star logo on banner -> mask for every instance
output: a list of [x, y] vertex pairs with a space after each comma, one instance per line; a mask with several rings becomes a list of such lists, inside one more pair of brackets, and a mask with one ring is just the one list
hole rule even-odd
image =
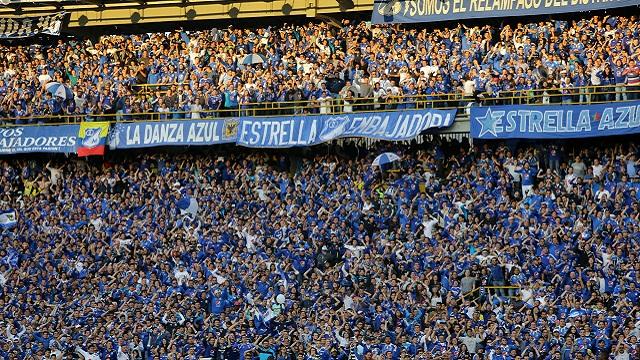
[[481, 124], [481, 128], [478, 137], [480, 138], [487, 133], [491, 134], [495, 137], [497, 137], [496, 128], [496, 120], [493, 115], [491, 108], [488, 108], [484, 116], [480, 116], [476, 117], [476, 121]]

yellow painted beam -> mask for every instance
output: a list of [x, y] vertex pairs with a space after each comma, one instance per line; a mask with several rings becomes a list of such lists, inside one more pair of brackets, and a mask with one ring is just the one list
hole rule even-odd
[[[170, 0], [147, 1], [146, 6], [142, 6], [139, 2], [124, 1], [119, 3], [111, 3], [102, 8], [89, 4], [83, 5], [76, 5], [63, 9], [71, 13], [69, 27], [75, 28], [110, 25], [125, 25], [135, 23], [132, 18], [139, 23], [154, 23], [172, 21], [211, 20], [221, 19], [271, 17], [293, 15], [315, 17], [319, 14], [328, 14], [346, 11], [372, 11], [373, 0], [353, 0], [353, 8], [349, 9], [341, 8], [337, 0], [285, 0], [263, 1], [252, 0], [227, 3], [222, 0], [213, 1], [209, 0], [191, 0], [185, 7], [180, 1]], [[42, 6], [38, 7], [23, 7], [21, 16], [34, 16], [61, 11], [53, 6]], [[0, 8], [0, 17], [16, 17], [14, 10], [7, 8]], [[290, 11], [287, 15], [283, 9], [290, 7]]]

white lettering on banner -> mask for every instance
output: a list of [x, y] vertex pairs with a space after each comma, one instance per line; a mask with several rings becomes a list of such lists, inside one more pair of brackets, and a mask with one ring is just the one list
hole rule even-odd
[[382, 114], [355, 114], [324, 117], [307, 117], [288, 119], [269, 120], [267, 119], [257, 120], [245, 118], [241, 122], [237, 139], [238, 143], [249, 146], [278, 147], [305, 146], [347, 137], [365, 137], [392, 140], [406, 140], [417, 136], [423, 131], [430, 128], [449, 127], [453, 122], [455, 116], [451, 113], [427, 112], [423, 113], [409, 112], [408, 113]]
[[449, 114], [443, 117], [441, 114], [428, 112], [427, 113], [407, 114], [399, 114], [396, 119], [390, 119], [389, 115], [382, 116], [378, 115], [360, 116], [353, 116], [342, 137], [347, 136], [356, 136], [382, 138], [391, 140], [396, 139], [400, 140], [417, 136], [421, 132], [430, 128], [443, 127], [450, 126], [453, 121], [453, 117]]
[[[602, 131], [631, 129], [640, 127], [640, 106], [636, 105], [608, 107], [598, 111], [591, 109], [582, 109], [576, 115], [573, 109], [558, 109], [538, 110], [522, 109], [507, 111], [491, 111], [490, 127], [497, 133], [509, 133], [517, 131], [521, 133], [580, 133], [592, 131], [592, 126], [597, 125], [597, 130]], [[395, 135], [399, 137], [412, 134], [417, 130], [413, 126], [408, 129], [396, 123], [396, 128], [390, 133], [385, 134], [389, 136]], [[432, 123], [425, 126], [435, 125]]]
[[[575, 128], [577, 132], [578, 131], [582, 132], [587, 131], [591, 131], [591, 123], [589, 115], [589, 111], [581, 111], [578, 115], [578, 121]], [[570, 115], [569, 116], [574, 112], [570, 111]]]
[[[181, 123], [163, 123], [140, 125], [130, 125], [126, 127], [125, 136], [125, 141], [128, 146], [143, 145], [165, 144], [169, 145], [174, 144], [213, 144], [221, 141], [221, 134], [219, 133], [220, 123], [217, 121], [203, 121], [201, 122], [186, 123], [188, 126], [185, 139], [185, 124]], [[141, 134], [141, 127], [142, 129], [142, 137]]]
[[61, 136], [59, 137], [28, 137], [20, 138], [22, 137], [0, 138], [0, 149], [11, 151], [12, 148], [31, 147], [61, 147], [74, 146], [76, 143], [76, 136]]
[[[220, 141], [220, 137], [217, 132], [218, 126], [218, 122], [199, 122], [191, 124], [189, 128], [187, 142], [192, 143], [212, 143]], [[182, 142], [182, 136], [181, 129], [179, 129], [179, 134], [178, 136]]]
[[640, 127], [640, 106], [636, 107], [630, 107], [629, 114], [629, 118], [630, 118], [628, 123], [630, 128], [639, 127]]
[[150, 125], [145, 126], [145, 130], [144, 143], [147, 144], [174, 143], [179, 143], [183, 141], [184, 137], [184, 129], [183, 124], [171, 123], [164, 123], [160, 124], [156, 124]]
[[23, 127], [18, 127], [20, 128], [1, 128], [0, 131], [0, 136], [3, 137], [11, 137], [22, 136], [23, 132]]
[[[21, 127], [13, 127], [11, 128], [0, 128], [0, 153], [5, 154], [9, 154], [31, 152], [59, 152], [66, 148], [65, 151], [73, 151], [68, 148], [75, 148], [76, 142], [76, 135], [67, 135], [51, 136], [52, 132], [46, 127], [32, 127], [28, 129]], [[72, 134], [77, 134], [77, 129], [71, 131]]]
[[318, 131], [318, 123], [317, 119], [297, 119], [293, 120], [256, 121], [250, 120], [242, 121], [242, 125], [238, 137], [238, 142], [253, 146], [263, 146], [270, 147], [275, 146], [279, 147], [309, 145], [315, 143]]
[[506, 126], [504, 129], [505, 132], [511, 132], [515, 130], [516, 128], [516, 123], [515, 119], [516, 113], [517, 112], [511, 111], [506, 114], [506, 118], [507, 122]]
[[[135, 145], [140, 144], [140, 129], [138, 125], [133, 125], [135, 126], [128, 126], [126, 129], [126, 135], [125, 133], [126, 140], [126, 144], [129, 145]], [[132, 128], [133, 130], [133, 134], [129, 133]]]

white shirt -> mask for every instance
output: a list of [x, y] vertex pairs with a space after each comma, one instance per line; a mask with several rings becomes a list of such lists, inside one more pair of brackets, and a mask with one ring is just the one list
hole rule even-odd
[[49, 169], [50, 175], [50, 180], [52, 184], [57, 184], [59, 179], [61, 178], [62, 171], [59, 169], [48, 166], [47, 167], [48, 171]]
[[467, 96], [473, 96], [475, 92], [476, 88], [475, 82], [472, 80], [468, 80], [464, 82], [463, 87], [464, 95]]
[[320, 113], [322, 114], [326, 114], [330, 113], [331, 103], [332, 103], [332, 99], [329, 95], [325, 97], [321, 96], [317, 99], [320, 103]]
[[568, 190], [572, 189], [573, 183], [576, 178], [577, 177], [573, 174], [567, 174], [565, 177], [565, 185]]
[[46, 73], [38, 76], [38, 79], [42, 86], [43, 85], [44, 85], [52, 80], [51, 76], [47, 73]]
[[428, 66], [423, 66], [420, 68], [420, 72], [427, 78], [428, 78], [432, 75], [438, 72], [439, 67], [438, 66], [434, 66], [426, 65]]
[[192, 104], [191, 107], [191, 118], [194, 119], [199, 119], [201, 118], [201, 114], [200, 113], [202, 110], [202, 106], [199, 104]]
[[118, 346], [118, 350], [117, 357], [118, 360], [128, 360], [131, 358], [127, 354], [123, 352], [122, 347]]
[[76, 347], [76, 352], [81, 355], [84, 359], [85, 360], [101, 360], [99, 356], [97, 354], [93, 354], [86, 351], [85, 351], [79, 347]]
[[103, 223], [101, 219], [102, 218], [95, 218], [90, 221], [91, 225], [93, 225], [96, 230], [96, 231], [100, 231]]
[[189, 273], [185, 270], [179, 271], [181, 270], [177, 270], [174, 274], [177, 281], [178, 281], [178, 285], [182, 285], [185, 281], [190, 279], [191, 277]]
[[598, 190], [597, 194], [596, 192], [596, 199], [597, 197], [598, 201], [602, 201], [602, 199], [606, 196], [608, 199], [611, 195], [609, 191], [603, 188], [603, 189]]
[[600, 164], [598, 165], [593, 165], [592, 167], [594, 176], [599, 177], [601, 174], [603, 170], [604, 166]]
[[431, 219], [432, 220], [423, 221], [422, 225], [424, 226], [424, 233], [425, 237], [430, 239], [432, 238], [433, 228], [434, 226], [437, 222], [437, 220]]
[[614, 359], [617, 360], [629, 360], [629, 354], [626, 350], [622, 353], [620, 353], [616, 354]]
[[346, 310], [353, 309], [354, 302], [352, 298], [348, 295], [347, 294], [344, 298], [344, 309]]

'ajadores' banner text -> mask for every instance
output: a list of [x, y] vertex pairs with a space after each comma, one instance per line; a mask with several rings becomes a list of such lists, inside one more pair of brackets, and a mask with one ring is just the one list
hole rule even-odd
[[385, 23], [403, 23], [426, 22], [475, 18], [500, 17], [533, 15], [578, 12], [629, 6], [635, 6], [640, 4], [640, 0], [454, 0], [450, 1], [442, 0], [375, 0], [372, 18], [372, 22], [376, 24]]
[[0, 128], [0, 154], [37, 153], [76, 153], [77, 136], [79, 131], [79, 125], [35, 125], [20, 127], [16, 126]]
[[640, 101], [613, 104], [583, 105], [531, 106], [506, 106], [472, 107], [470, 114], [470, 129], [472, 137], [482, 139], [507, 139], [512, 138], [535, 139], [550, 139], [594, 137], [640, 133]]

